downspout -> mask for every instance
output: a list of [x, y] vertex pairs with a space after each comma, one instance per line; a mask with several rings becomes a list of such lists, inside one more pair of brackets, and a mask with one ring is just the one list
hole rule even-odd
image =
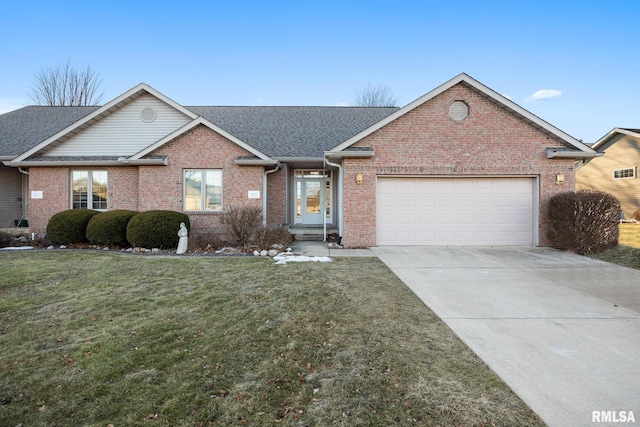
[[[325, 154], [324, 160], [327, 165], [335, 167], [338, 169], [338, 232], [339, 236], [338, 241], [339, 246], [342, 244], [343, 228], [343, 216], [344, 218], [343, 209], [343, 181], [344, 183], [342, 164], [334, 163], [328, 160]], [[325, 231], [325, 241], [326, 239], [326, 229]]]
[[[21, 197], [19, 198], [20, 212], [20, 216], [19, 225], [22, 220], [28, 220], [28, 218], [25, 218], [25, 212], [27, 207], [28, 199], [28, 184], [26, 189], [24, 183], [25, 183], [24, 176], [21, 180]], [[21, 167], [17, 167], [19, 172], [24, 175], [29, 176], [29, 171], [25, 170]], [[34, 240], [35, 235], [32, 235], [32, 240]], [[28, 177], [26, 182], [28, 183]]]
[[265, 170], [263, 176], [263, 225], [266, 226], [267, 224], [267, 176], [272, 173], [277, 172], [282, 166], [280, 162], [278, 161], [275, 168], [270, 170]]

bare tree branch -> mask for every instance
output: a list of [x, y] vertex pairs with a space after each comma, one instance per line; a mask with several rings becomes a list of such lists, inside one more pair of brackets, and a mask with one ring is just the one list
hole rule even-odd
[[99, 91], [102, 81], [98, 73], [88, 66], [83, 70], [79, 71], [71, 66], [70, 59], [64, 65], [53, 68], [42, 69], [35, 74], [35, 80], [33, 88], [29, 95], [36, 105], [59, 106], [89, 106], [98, 105], [102, 100], [104, 93]]
[[356, 92], [354, 96], [354, 105], [358, 106], [373, 107], [396, 107], [398, 102], [398, 97], [394, 96], [389, 87], [385, 85], [374, 85], [370, 83], [363, 89]]

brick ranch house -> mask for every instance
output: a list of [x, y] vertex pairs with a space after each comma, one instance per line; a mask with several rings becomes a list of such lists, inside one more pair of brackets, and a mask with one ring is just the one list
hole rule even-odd
[[592, 149], [465, 74], [460, 74], [402, 108], [360, 107], [184, 107], [143, 83], [100, 107], [26, 107], [0, 116], [0, 180], [7, 194], [0, 208], [21, 196], [31, 232], [43, 233], [51, 216], [66, 209], [86, 207], [101, 210], [126, 209], [134, 210], [169, 209], [189, 214], [192, 234], [216, 233], [220, 214], [229, 206], [255, 206], [263, 208], [265, 224], [287, 224], [295, 233], [316, 230], [338, 233], [345, 248], [390, 245], [544, 245], [548, 243], [546, 209], [549, 198], [557, 193], [574, 189], [575, 161], [596, 156]]

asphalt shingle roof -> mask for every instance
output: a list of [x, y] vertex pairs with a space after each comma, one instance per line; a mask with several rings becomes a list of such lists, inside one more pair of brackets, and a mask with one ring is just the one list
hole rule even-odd
[[31, 148], [100, 107], [59, 107], [37, 106], [29, 106], [0, 115], [0, 157], [11, 156], [15, 157]]
[[[273, 158], [294, 157], [322, 157], [324, 151], [329, 150], [389, 115], [399, 108], [379, 107], [334, 107], [222, 106], [197, 106], [187, 108], [253, 147]], [[62, 107], [30, 106], [0, 115], [0, 157], [16, 156], [26, 151], [100, 107]]]
[[334, 147], [396, 111], [399, 108], [377, 107], [306, 107], [302, 106], [290, 107], [266, 106], [244, 107], [237, 106], [202, 107], [185, 107], [273, 158], [294, 157], [322, 157], [324, 152]]

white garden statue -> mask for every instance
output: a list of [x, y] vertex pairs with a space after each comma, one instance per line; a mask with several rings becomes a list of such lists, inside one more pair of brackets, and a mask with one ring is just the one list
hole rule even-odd
[[180, 222], [180, 228], [178, 232], [179, 240], [178, 247], [176, 253], [179, 254], [183, 254], [187, 251], [188, 243], [188, 231], [186, 227], [184, 222]]

